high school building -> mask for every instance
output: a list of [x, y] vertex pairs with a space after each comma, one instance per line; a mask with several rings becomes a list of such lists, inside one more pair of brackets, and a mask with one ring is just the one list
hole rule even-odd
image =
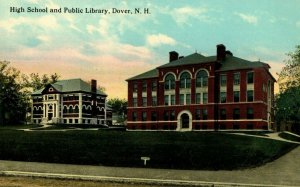
[[273, 129], [273, 110], [274, 84], [275, 80], [269, 71], [270, 65], [259, 61], [250, 61], [236, 57], [229, 51], [228, 52], [223, 44], [217, 46], [217, 52], [216, 56], [206, 56], [196, 53], [183, 57], [173, 50], [169, 55], [169, 62], [154, 69], [128, 79], [128, 110], [127, 114], [128, 118], [127, 125], [127, 130], [175, 130], [180, 131], [203, 130], [248, 129]]
[[108, 110], [106, 106], [106, 99], [107, 95], [101, 91], [97, 89], [97, 80], [91, 80], [91, 84], [87, 83], [80, 79], [70, 79], [68, 80], [63, 80], [56, 82], [53, 84], [49, 84], [44, 88], [33, 93], [32, 94], [32, 110], [31, 114], [32, 119], [32, 123], [65, 124], [94, 124], [111, 125], [111, 110]]

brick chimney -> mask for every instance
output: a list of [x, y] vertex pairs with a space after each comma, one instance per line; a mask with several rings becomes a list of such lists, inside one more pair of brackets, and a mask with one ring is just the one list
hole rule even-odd
[[218, 46], [217, 44], [217, 61], [221, 61], [225, 60], [226, 54], [226, 48], [223, 44], [219, 44]]
[[179, 55], [176, 51], [173, 51], [169, 52], [169, 62], [171, 62], [177, 60], [178, 60]]
[[97, 89], [97, 81], [93, 79], [91, 81], [91, 92], [96, 93]]

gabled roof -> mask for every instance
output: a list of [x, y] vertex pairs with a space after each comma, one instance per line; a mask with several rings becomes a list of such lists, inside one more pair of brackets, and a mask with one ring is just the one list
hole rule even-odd
[[[53, 87], [53, 88], [59, 92], [63, 92], [61, 93], [68, 92], [91, 92], [91, 85], [86, 82], [78, 78], [79, 79], [71, 79], [58, 81], [52, 84], [49, 85]], [[42, 93], [45, 88], [38, 90], [32, 93], [32, 95], [42, 94]], [[108, 95], [99, 90], [97, 90], [97, 94], [106, 95]]]
[[151, 70], [146, 72], [133, 77], [126, 80], [127, 81], [140, 79], [153, 78], [158, 77], [158, 71], [157, 69], [153, 69]]

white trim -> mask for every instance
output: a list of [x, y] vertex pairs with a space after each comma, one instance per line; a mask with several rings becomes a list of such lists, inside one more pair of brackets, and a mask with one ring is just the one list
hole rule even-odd
[[167, 72], [164, 76], [163, 78], [163, 82], [165, 82], [166, 75], [167, 77], [170, 73], [171, 74], [174, 76], [176, 82], [178, 80], [175, 73], [171, 72]]
[[[180, 112], [179, 113], [177, 116], [177, 126], [176, 131], [192, 131], [192, 115], [190, 111], [188, 110], [184, 110]], [[186, 128], [182, 128], [181, 119], [183, 114], [187, 114], [189, 117], [189, 126], [186, 130]]]
[[[196, 77], [199, 72], [199, 71], [203, 70], [206, 71], [206, 72], [209, 78], [210, 76], [209, 71], [208, 70], [204, 68], [201, 68], [197, 70], [194, 75], [194, 79], [196, 79]], [[214, 77], [214, 76], [213, 75], [213, 77]]]

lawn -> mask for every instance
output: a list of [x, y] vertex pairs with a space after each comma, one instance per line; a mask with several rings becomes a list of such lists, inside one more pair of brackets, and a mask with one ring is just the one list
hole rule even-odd
[[141, 158], [143, 156], [150, 157], [146, 167], [157, 168], [189, 169], [216, 170], [228, 170], [245, 168], [257, 166], [274, 160], [297, 146], [294, 144], [262, 138], [235, 135], [218, 132], [140, 132], [114, 131], [101, 130], [97, 131], [76, 131], [58, 132], [40, 131], [26, 132], [14, 130], [0, 130], [0, 159], [7, 160], [13, 160], [77, 164], [82, 164], [112, 166], [139, 167], [144, 167]]

